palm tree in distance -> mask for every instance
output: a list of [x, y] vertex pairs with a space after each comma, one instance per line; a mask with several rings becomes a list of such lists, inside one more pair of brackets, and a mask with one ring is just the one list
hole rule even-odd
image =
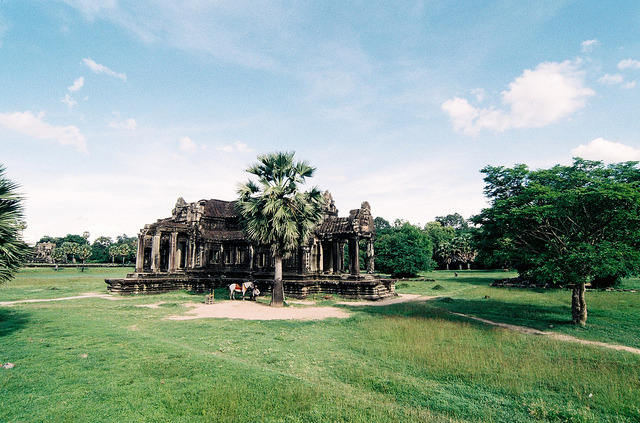
[[19, 186], [5, 176], [5, 170], [4, 166], [0, 165], [0, 284], [11, 279], [22, 264], [24, 257], [28, 250], [28, 246], [21, 240], [21, 231], [23, 223], [22, 219], [23, 215], [22, 199], [15, 191]]
[[246, 171], [258, 178], [257, 184], [252, 179], [238, 186], [239, 201], [235, 204], [240, 217], [240, 224], [247, 237], [256, 244], [269, 246], [274, 259], [275, 269], [271, 306], [284, 306], [284, 287], [282, 279], [282, 261], [288, 257], [307, 240], [321, 218], [324, 201], [321, 191], [315, 187], [306, 192], [301, 192], [300, 187], [306, 179], [313, 176], [315, 169], [305, 161], [294, 161], [295, 152], [277, 152], [258, 156], [258, 162], [250, 166]]

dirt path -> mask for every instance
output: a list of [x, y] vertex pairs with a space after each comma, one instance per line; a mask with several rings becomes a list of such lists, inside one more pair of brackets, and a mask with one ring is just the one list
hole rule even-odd
[[0, 306], [10, 306], [15, 304], [28, 303], [48, 302], [57, 301], [61, 301], [77, 299], [92, 298], [100, 298], [112, 300], [116, 300], [120, 299], [108, 294], [94, 293], [84, 293], [78, 296], [65, 297], [46, 299], [34, 299], [24, 300], [10, 301], [0, 302]]
[[577, 343], [584, 345], [589, 345], [630, 352], [636, 354], [640, 354], [640, 349], [626, 346], [595, 341], [591, 341], [578, 338], [568, 335], [561, 334], [556, 332], [547, 332], [527, 327], [508, 324], [496, 322], [470, 315], [460, 313], [450, 312], [451, 314], [482, 322], [494, 326], [500, 327], [514, 331], [527, 334], [544, 336], [561, 341]]

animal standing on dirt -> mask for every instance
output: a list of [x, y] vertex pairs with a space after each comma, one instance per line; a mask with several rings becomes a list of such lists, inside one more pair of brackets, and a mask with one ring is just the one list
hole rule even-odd
[[241, 284], [237, 283], [233, 283], [229, 285], [230, 300], [235, 300], [235, 292], [242, 292], [242, 299], [244, 302], [246, 290], [251, 290], [251, 294], [250, 299], [254, 299], [259, 295], [260, 291], [258, 290], [253, 282], [245, 282]]

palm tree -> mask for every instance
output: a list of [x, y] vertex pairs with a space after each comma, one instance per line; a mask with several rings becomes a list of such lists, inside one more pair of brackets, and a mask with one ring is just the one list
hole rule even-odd
[[301, 192], [298, 187], [305, 182], [306, 178], [312, 177], [316, 169], [304, 161], [294, 161], [295, 152], [277, 152], [257, 157], [259, 161], [245, 170], [259, 179], [257, 183], [251, 180], [238, 186], [239, 199], [236, 206], [240, 218], [240, 223], [247, 237], [256, 244], [269, 246], [274, 259], [275, 269], [271, 303], [272, 306], [284, 306], [284, 287], [282, 279], [282, 261], [287, 258], [307, 240], [321, 218], [324, 201], [321, 191], [315, 187], [307, 192]]
[[19, 186], [5, 176], [5, 170], [4, 166], [0, 165], [0, 284], [9, 280], [13, 277], [21, 265], [26, 254], [29, 248], [21, 239], [21, 235], [23, 212], [22, 199], [15, 191]]
[[90, 257], [92, 253], [91, 247], [87, 244], [83, 245], [78, 248], [78, 256], [82, 261], [82, 265], [81, 272], [83, 272], [85, 267], [85, 263], [86, 259]]

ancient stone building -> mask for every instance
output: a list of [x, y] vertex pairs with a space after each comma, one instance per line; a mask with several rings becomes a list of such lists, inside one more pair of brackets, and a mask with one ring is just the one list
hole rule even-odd
[[[106, 280], [109, 291], [123, 293], [156, 292], [179, 289], [205, 291], [234, 282], [253, 281], [263, 292], [270, 290], [274, 272], [273, 259], [268, 246], [255, 245], [247, 240], [240, 228], [234, 201], [204, 200], [188, 203], [179, 197], [170, 217], [145, 226], [139, 233], [135, 272], [122, 279]], [[301, 246], [291, 257], [283, 261], [283, 277], [286, 295], [303, 298], [313, 293], [337, 293], [354, 298], [377, 299], [394, 294], [394, 282], [374, 275], [374, 242], [375, 228], [369, 204], [364, 201], [360, 209], [352, 210], [347, 217], [340, 217], [330, 194], [326, 192], [323, 218], [306, 244]]]
[[52, 255], [52, 251], [53, 251], [55, 247], [55, 243], [51, 242], [40, 242], [35, 245], [35, 249], [34, 254], [32, 261], [38, 263], [53, 263]]

